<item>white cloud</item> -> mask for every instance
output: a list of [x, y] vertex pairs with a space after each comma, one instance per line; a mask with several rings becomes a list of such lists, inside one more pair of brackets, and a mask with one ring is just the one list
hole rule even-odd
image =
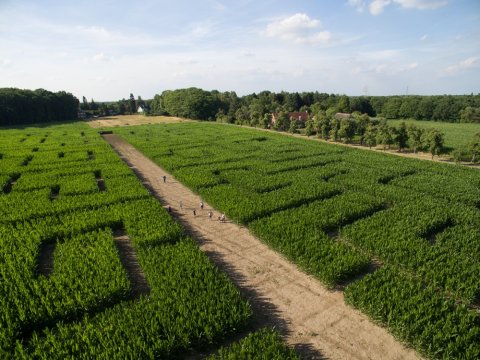
[[392, 60], [396, 59], [400, 57], [402, 53], [402, 50], [398, 49], [384, 49], [386, 50], [381, 50], [365, 52], [362, 52], [358, 54], [358, 58], [362, 60], [371, 61], [381, 61]]
[[211, 27], [209, 25], [205, 24], [196, 24], [193, 28], [191, 32], [192, 35], [197, 38], [201, 38], [205, 37], [209, 35], [211, 31]]
[[219, 1], [211, 0], [210, 2], [213, 9], [220, 12], [224, 12], [227, 8], [224, 4]]
[[424, 35], [419, 39], [422, 41], [426, 41], [428, 37], [428, 35], [424, 34], [426, 35]]
[[445, 0], [394, 0], [394, 2], [400, 5], [404, 8], [412, 8], [421, 10], [428, 9], [436, 9], [447, 5], [449, 1]]
[[199, 61], [197, 59], [193, 58], [189, 58], [182, 60], [178, 61], [178, 64], [181, 65], [194, 65], [199, 63]]
[[[373, 15], [377, 15], [381, 14], [384, 10], [384, 8], [393, 3], [399, 4], [402, 8], [423, 10], [428, 9], [436, 9], [447, 5], [449, 1], [445, 0], [373, 0], [368, 4], [369, 12]], [[361, 0], [349, 0], [348, 2], [350, 6], [356, 7], [358, 11], [362, 11], [365, 6], [365, 2]]]
[[287, 41], [292, 41], [297, 43], [326, 44], [330, 42], [331, 38], [331, 33], [327, 31], [317, 31], [321, 25], [319, 20], [310, 18], [307, 14], [298, 13], [291, 16], [271, 22], [267, 27], [264, 33], [267, 37], [278, 38]]
[[244, 50], [240, 52], [240, 57], [248, 58], [256, 56], [250, 51], [248, 50]]
[[97, 62], [106, 62], [110, 61], [110, 58], [106, 56], [103, 52], [102, 52], [93, 56], [93, 60]]
[[82, 26], [77, 26], [76, 28], [79, 33], [88, 35], [93, 37], [98, 40], [108, 40], [112, 38], [113, 34], [104, 28], [103, 27], [95, 26], [88, 26], [90, 27]]
[[406, 69], [409, 70], [413, 70], [417, 68], [418, 67], [418, 63], [412, 63], [408, 65]]
[[381, 14], [386, 6], [389, 5], [391, 1], [389, 0], [373, 0], [369, 5], [369, 10], [372, 15], [377, 15]]
[[12, 63], [12, 61], [8, 59], [4, 59], [0, 58], [0, 68], [5, 68], [9, 67]]
[[445, 69], [445, 73], [449, 75], [455, 74], [465, 70], [478, 67], [478, 63], [479, 57], [470, 57], [466, 59], [461, 61], [456, 64], [450, 66]]
[[366, 4], [364, 0], [348, 0], [348, 4], [353, 7], [356, 8], [357, 11], [362, 12], [365, 8]]

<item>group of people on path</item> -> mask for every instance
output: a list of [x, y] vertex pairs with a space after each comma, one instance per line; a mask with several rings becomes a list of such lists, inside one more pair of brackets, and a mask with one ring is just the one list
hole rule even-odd
[[[226, 222], [226, 217], [224, 213], [223, 213], [219, 216], [218, 217], [218, 221], [222, 222]], [[212, 220], [214, 215], [212, 211], [211, 210], [207, 212], [209, 219]], [[179, 203], [179, 207], [181, 212], [183, 212], [183, 205], [184, 205], [182, 200], [180, 200]], [[200, 201], [200, 210], [204, 210], [205, 205], [203, 201]], [[170, 214], [172, 210], [172, 209], [171, 205], [168, 205], [167, 209]], [[193, 210], [193, 216], [196, 217], [197, 213], [195, 207]], [[163, 183], [166, 183], [167, 178], [164, 174], [163, 179]]]

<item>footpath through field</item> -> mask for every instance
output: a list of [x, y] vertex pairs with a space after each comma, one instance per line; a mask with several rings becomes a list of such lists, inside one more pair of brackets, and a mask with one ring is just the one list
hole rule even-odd
[[[170, 206], [174, 217], [187, 229], [202, 249], [218, 267], [225, 271], [251, 303], [256, 315], [256, 325], [261, 326], [266, 325], [275, 326], [282, 334], [288, 343], [296, 347], [300, 354], [308, 358], [335, 359], [414, 359], [420, 358], [413, 350], [406, 348], [384, 329], [374, 324], [364, 315], [344, 303], [343, 294], [339, 291], [328, 291], [317, 280], [303, 273], [277, 253], [269, 248], [249, 233], [248, 229], [228, 221], [222, 222], [217, 219], [220, 213], [205, 203], [202, 211], [200, 207], [201, 198], [176, 180], [168, 173], [121, 138], [113, 134], [103, 136], [136, 172], [147, 186], [162, 203], [166, 207]], [[211, 220], [208, 215], [210, 211], [214, 212]], [[162, 177], [166, 175], [166, 183]]]

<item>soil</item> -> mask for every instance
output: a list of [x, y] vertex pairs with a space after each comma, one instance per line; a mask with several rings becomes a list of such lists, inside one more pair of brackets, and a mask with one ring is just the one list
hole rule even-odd
[[118, 116], [110, 116], [106, 117], [96, 118], [87, 121], [88, 125], [93, 128], [100, 128], [117, 127], [126, 126], [141, 125], [150, 124], [167, 123], [188, 122], [192, 120], [190, 120], [177, 117], [163, 116], [156, 116], [134, 115], [120, 115]]
[[[316, 279], [302, 272], [282, 256], [269, 248], [252, 235], [247, 228], [238, 225], [228, 220], [224, 222], [217, 220], [220, 213], [206, 202], [200, 210], [201, 198], [176, 180], [172, 176], [125, 141], [116, 135], [110, 134], [103, 136], [127, 163], [131, 166], [165, 207], [171, 206], [172, 214], [187, 230], [213, 262], [229, 276], [252, 305], [257, 326], [275, 326], [289, 344], [295, 347], [302, 357], [313, 359], [415, 359], [421, 358], [414, 350], [407, 348], [396, 340], [387, 330], [374, 324], [367, 316], [345, 304], [342, 291], [329, 291]], [[210, 211], [214, 212], [211, 220], [208, 215]], [[164, 174], [167, 178], [166, 184], [162, 181]], [[180, 200], [183, 206], [180, 210]]]
[[40, 247], [39, 252], [37, 272], [37, 276], [42, 275], [48, 278], [52, 274], [54, 267], [54, 254], [56, 243], [43, 243]]
[[128, 236], [124, 230], [116, 230], [113, 235], [117, 249], [118, 249], [121, 262], [127, 273], [127, 276], [131, 284], [131, 289], [130, 296], [135, 299], [138, 298], [142, 295], [147, 295], [151, 292], [145, 276], [140, 266], [134, 249]]

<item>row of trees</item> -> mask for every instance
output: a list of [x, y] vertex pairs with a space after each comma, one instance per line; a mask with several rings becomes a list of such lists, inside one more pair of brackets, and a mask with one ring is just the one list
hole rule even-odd
[[347, 113], [359, 112], [374, 117], [383, 117], [389, 119], [403, 119], [412, 118], [420, 120], [429, 120], [455, 122], [480, 122], [480, 95], [405, 96], [350, 96], [313, 92], [293, 93], [283, 92], [277, 93], [266, 91], [238, 97], [235, 92], [229, 92], [207, 91], [196, 88], [164, 91], [161, 95], [156, 95], [151, 104], [151, 112], [157, 114], [166, 114], [189, 117], [204, 120], [215, 120], [223, 122], [246, 124], [259, 124], [264, 120], [264, 115], [274, 112], [280, 112], [307, 111], [314, 114], [324, 110], [331, 115], [338, 112]]
[[[305, 132], [307, 136], [316, 135], [323, 139], [338, 142], [351, 143], [355, 141], [360, 145], [368, 146], [370, 148], [380, 145], [384, 150], [394, 146], [401, 152], [405, 149], [409, 148], [416, 152], [419, 150], [426, 150], [430, 152], [432, 156], [441, 154], [444, 149], [444, 138], [442, 133], [436, 129], [432, 128], [426, 130], [412, 125], [407, 126], [405, 123], [401, 123], [399, 127], [389, 126], [385, 120], [371, 119], [368, 115], [356, 113], [354, 116], [345, 116], [341, 118], [327, 116], [325, 112], [320, 112], [307, 121], [305, 125]], [[295, 120], [287, 122], [283, 117], [281, 128], [276, 121], [274, 128], [279, 130], [288, 128], [289, 132], [295, 133], [300, 126], [299, 121]]]
[[78, 112], [79, 102], [77, 98], [71, 94], [63, 91], [54, 93], [43, 89], [31, 90], [26, 90], [14, 88], [0, 88], [0, 126], [11, 125], [18, 125], [32, 123], [40, 123], [53, 122], [76, 119]]
[[[277, 121], [273, 124], [273, 128], [279, 131], [287, 131], [291, 133], [297, 133], [299, 128], [305, 127], [304, 133], [308, 136], [316, 135], [325, 140], [337, 142], [352, 143], [369, 147], [382, 146], [384, 150], [389, 149], [393, 146], [400, 152], [410, 148], [415, 154], [419, 150], [431, 152], [432, 156], [439, 155], [447, 150], [444, 145], [444, 134], [437, 129], [433, 128], [424, 129], [411, 124], [407, 125], [403, 122], [397, 127], [388, 125], [386, 119], [372, 119], [368, 115], [356, 113], [350, 116], [328, 115], [323, 110], [304, 123], [289, 118], [287, 113], [281, 112], [277, 114]], [[469, 161], [473, 163], [480, 161], [480, 133], [477, 133], [465, 148], [455, 150], [452, 154], [455, 161]], [[270, 128], [270, 123], [265, 119], [262, 123], [263, 128]]]

